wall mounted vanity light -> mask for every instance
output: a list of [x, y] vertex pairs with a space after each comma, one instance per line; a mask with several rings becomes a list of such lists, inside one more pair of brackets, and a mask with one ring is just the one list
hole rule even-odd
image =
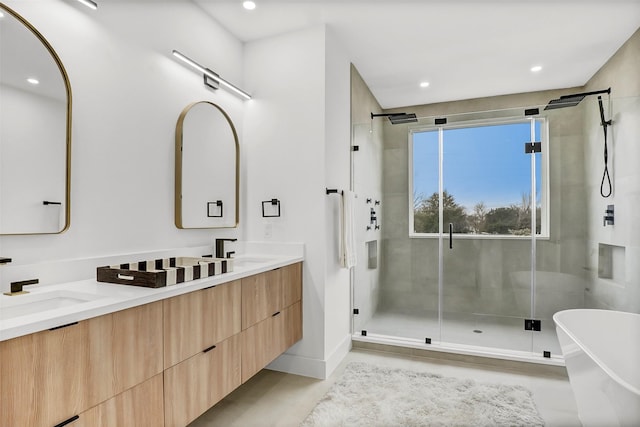
[[94, 10], [97, 10], [98, 6], [96, 2], [92, 0], [77, 0], [81, 3], [90, 8]]
[[189, 66], [202, 73], [205, 85], [210, 88], [215, 90], [218, 89], [219, 85], [222, 85], [229, 89], [234, 93], [248, 100], [252, 99], [251, 95], [223, 79], [216, 73], [209, 69], [201, 65], [177, 51], [173, 49], [172, 54], [183, 62], [189, 65]]

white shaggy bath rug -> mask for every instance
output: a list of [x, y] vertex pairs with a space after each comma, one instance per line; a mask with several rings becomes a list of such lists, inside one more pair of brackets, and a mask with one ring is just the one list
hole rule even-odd
[[304, 421], [300, 427], [329, 427], [342, 426], [347, 427], [360, 426], [364, 427], [470, 426], [544, 426], [544, 421], [538, 413], [530, 391], [520, 386], [484, 384], [469, 380], [463, 380], [426, 373], [372, 366], [366, 363], [356, 362], [348, 364], [345, 371]]

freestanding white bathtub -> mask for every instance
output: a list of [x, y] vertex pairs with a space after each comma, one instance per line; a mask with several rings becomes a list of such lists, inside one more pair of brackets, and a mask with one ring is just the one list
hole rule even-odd
[[573, 309], [558, 312], [553, 316], [559, 341], [562, 349], [571, 385], [575, 395], [579, 416], [584, 427], [633, 426], [640, 426], [640, 314], [606, 310], [586, 309]]

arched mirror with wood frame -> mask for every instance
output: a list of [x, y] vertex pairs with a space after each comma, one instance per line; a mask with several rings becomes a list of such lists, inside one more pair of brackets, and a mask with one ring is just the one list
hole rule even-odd
[[239, 144], [236, 130], [228, 114], [216, 104], [206, 101], [199, 101], [188, 105], [180, 114], [176, 128], [175, 157], [175, 225], [180, 229], [195, 228], [237, 228], [239, 215]]
[[54, 234], [64, 232], [70, 226], [71, 104], [71, 88], [67, 73], [58, 55], [51, 45], [37, 29], [15, 11], [0, 2], [0, 103], [0, 197], [0, 235], [31, 234]]

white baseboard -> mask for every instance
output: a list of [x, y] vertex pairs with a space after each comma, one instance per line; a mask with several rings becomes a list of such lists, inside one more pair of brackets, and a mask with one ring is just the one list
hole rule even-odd
[[334, 350], [328, 358], [324, 360], [317, 359], [286, 353], [283, 354], [269, 364], [266, 368], [271, 370], [321, 379], [325, 379], [329, 377], [342, 361], [351, 349], [351, 336], [347, 335], [339, 345]]
[[323, 360], [310, 358], [286, 353], [284, 353], [268, 365], [267, 365], [266, 369], [320, 379], [325, 379], [325, 363]]
[[342, 341], [327, 358], [325, 366], [325, 378], [327, 378], [331, 375], [344, 359], [350, 351], [352, 347], [352, 339], [350, 334], [347, 334]]

